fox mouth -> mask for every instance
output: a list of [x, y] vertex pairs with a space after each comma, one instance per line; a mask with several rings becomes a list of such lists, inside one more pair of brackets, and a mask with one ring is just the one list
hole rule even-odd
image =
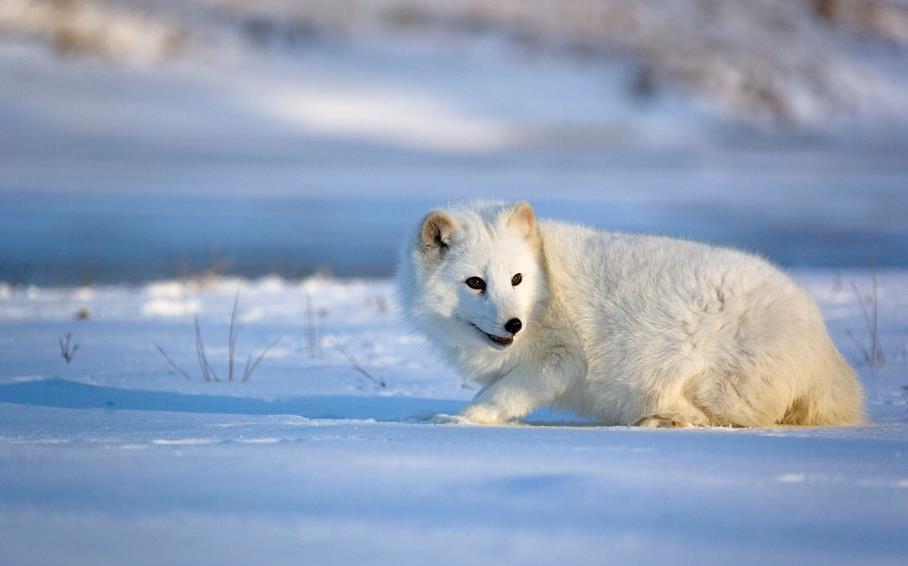
[[482, 334], [499, 349], [503, 349], [509, 347], [513, 342], [513, 337], [502, 337], [487, 333], [480, 328], [476, 325], [471, 323], [474, 328]]

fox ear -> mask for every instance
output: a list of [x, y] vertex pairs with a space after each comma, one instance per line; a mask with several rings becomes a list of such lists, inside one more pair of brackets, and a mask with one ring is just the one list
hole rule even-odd
[[433, 258], [442, 256], [447, 250], [451, 242], [452, 235], [456, 228], [456, 223], [452, 217], [445, 213], [440, 211], [433, 211], [426, 216], [423, 222], [421, 233], [422, 235], [422, 252], [428, 257]]
[[513, 208], [507, 223], [508, 226], [516, 230], [525, 238], [532, 241], [536, 238], [537, 228], [536, 216], [533, 207], [526, 201], [520, 201]]

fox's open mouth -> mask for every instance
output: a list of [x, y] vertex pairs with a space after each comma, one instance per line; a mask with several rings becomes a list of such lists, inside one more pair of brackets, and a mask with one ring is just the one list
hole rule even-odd
[[494, 335], [487, 333], [480, 328], [476, 325], [471, 323], [473, 327], [477, 329], [481, 333], [487, 337], [491, 342], [499, 347], [503, 348], [507, 347], [511, 345], [513, 341], [513, 337], [502, 337]]

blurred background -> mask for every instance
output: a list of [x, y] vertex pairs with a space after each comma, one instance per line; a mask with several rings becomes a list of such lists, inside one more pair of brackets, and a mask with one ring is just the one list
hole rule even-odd
[[207, 272], [298, 277], [321, 271], [340, 276], [390, 276], [401, 240], [431, 206], [473, 197], [531, 200], [539, 213], [617, 230], [660, 233], [740, 246], [789, 267], [907, 267], [908, 258], [908, 0], [315, 0], [0, 0], [0, 282], [49, 285], [128, 283]]

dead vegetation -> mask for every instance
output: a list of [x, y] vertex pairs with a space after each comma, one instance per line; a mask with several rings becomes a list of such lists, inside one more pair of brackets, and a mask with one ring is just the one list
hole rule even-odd
[[908, 7], [905, 3], [894, 0], [810, 0], [811, 8], [816, 16], [830, 25], [843, 27], [851, 30], [856, 33], [873, 37], [881, 37], [891, 41], [900, 42], [908, 40]]
[[58, 338], [58, 342], [61, 356], [68, 366], [71, 362], [75, 353], [79, 348], [79, 344], [74, 344], [72, 341], [72, 334], [68, 332], [65, 335]]
[[[897, 93], [877, 62], [861, 54], [874, 47], [882, 58], [908, 46], [908, 4], [898, 0], [752, 0], [745, 2], [706, 0], [655, 0], [635, 3], [622, 0], [459, 0], [434, 4], [413, 0], [366, 0], [293, 2], [289, 0], [184, 2], [179, 11], [165, 3], [106, 0], [8, 0], [0, 3], [0, 33], [44, 41], [59, 53], [131, 61], [162, 61], [188, 53], [216, 51], [219, 44], [241, 39], [254, 49], [266, 49], [277, 45], [296, 46], [323, 37], [348, 37], [378, 29], [394, 34], [429, 33], [473, 37], [485, 35], [501, 38], [530, 53], [554, 53], [591, 62], [621, 59], [629, 63], [628, 94], [642, 98], [654, 97], [664, 88], [685, 90], [699, 94], [746, 121], [763, 126], [820, 127], [830, 118], [845, 117], [868, 110], [881, 111]], [[901, 106], [895, 105], [886, 112], [900, 112]]]
[[758, 0], [743, 2], [707, 0], [662, 0], [639, 2], [616, 0], [538, 0], [530, 3], [519, 0], [463, 0], [446, 4], [444, 8], [415, 1], [398, 0], [380, 3], [386, 23], [405, 30], [433, 28], [459, 34], [493, 34], [504, 37], [531, 52], [558, 52], [591, 61], [620, 57], [638, 68], [627, 83], [630, 94], [652, 98], [664, 86], [696, 92], [752, 124], [774, 127], [820, 127], [823, 120], [853, 115], [873, 103], [867, 99], [886, 89], [886, 79], [871, 65], [860, 64], [847, 53], [875, 45], [885, 54], [895, 45], [908, 43], [908, 4], [891, 0]]
[[306, 313], [305, 314], [305, 336], [306, 350], [309, 358], [312, 359], [320, 358], [322, 354], [319, 333], [319, 323], [315, 312], [310, 294], [306, 291], [305, 296]]
[[864, 324], [865, 334], [861, 339], [851, 330], [847, 329], [847, 334], [860, 352], [866, 365], [874, 372], [886, 364], [887, 358], [880, 341], [879, 330], [879, 289], [876, 265], [876, 255], [878, 251], [874, 251], [870, 267], [871, 287], [868, 293], [862, 293], [852, 280], [851, 286], [854, 296], [860, 307]]
[[386, 388], [387, 384], [383, 378], [375, 376], [364, 367], [347, 349], [340, 344], [336, 343], [335, 342], [334, 347], [346, 360], [350, 366], [351, 370], [355, 372], [377, 387], [382, 388]]
[[[250, 354], [247, 358], [242, 373], [236, 372], [237, 339], [239, 328], [237, 317], [239, 290], [235, 296], [228, 329], [228, 346], [226, 378], [220, 377], [210, 362], [197, 315], [193, 320], [194, 324], [196, 361], [199, 367], [200, 379], [204, 382], [219, 382], [223, 381], [232, 382], [236, 381], [247, 382], [252, 378], [256, 370], [271, 349], [278, 344], [283, 337], [278, 337], [256, 355]], [[167, 362], [168, 371], [178, 374], [191, 381], [191, 375], [176, 364], [169, 354], [159, 344], [152, 344]]]
[[57, 54], [68, 56], [86, 56], [119, 61], [154, 62], [173, 58], [184, 50], [188, 35], [178, 23], [122, 3], [93, 0], [6, 0], [0, 3], [0, 35], [9, 35], [46, 42]]
[[167, 363], [168, 371], [182, 375], [186, 380], [190, 381], [192, 380], [191, 376], [180, 368], [170, 357], [162, 347], [156, 344], [153, 344], [154, 346], [165, 359]]

